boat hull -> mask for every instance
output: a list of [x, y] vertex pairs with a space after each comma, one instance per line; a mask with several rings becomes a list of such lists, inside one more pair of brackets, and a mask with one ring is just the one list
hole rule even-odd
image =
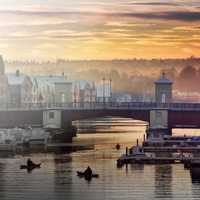
[[77, 175], [81, 178], [83, 177], [87, 180], [91, 180], [93, 178], [97, 178], [100, 176], [97, 174], [88, 174], [84, 172], [77, 171]]
[[40, 168], [41, 167], [41, 163], [33, 165], [32, 166], [22, 165], [21, 164], [20, 169], [23, 169], [32, 170], [36, 168]]

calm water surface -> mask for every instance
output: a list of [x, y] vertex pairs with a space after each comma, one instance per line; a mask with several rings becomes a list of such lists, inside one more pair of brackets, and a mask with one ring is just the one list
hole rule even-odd
[[[126, 146], [131, 146], [135, 143], [137, 138], [142, 139], [145, 132], [145, 124], [136, 121], [120, 119], [107, 119], [95, 121], [85, 121], [78, 125], [82, 133], [75, 139], [74, 143], [95, 144], [94, 150], [81, 151], [70, 154], [59, 155], [49, 154], [36, 154], [30, 155], [35, 162], [42, 162], [42, 169], [36, 169], [29, 173], [25, 170], [20, 170], [19, 165], [26, 163], [27, 156], [17, 156], [14, 158], [4, 159], [0, 159], [0, 200], [20, 200], [25, 199], [62, 200], [66, 199], [71, 200], [110, 200], [114, 199], [133, 200], [170, 199], [176, 200], [181, 199], [200, 199], [200, 184], [196, 183], [192, 183], [190, 176], [189, 171], [185, 170], [182, 165], [132, 165], [118, 169], [116, 166], [116, 160]], [[93, 179], [90, 183], [76, 176], [76, 170], [82, 170], [88, 166], [89, 165], [101, 176], [97, 179]], [[200, 131], [186, 130], [176, 130], [175, 134], [200, 134]], [[122, 150], [118, 151], [114, 149], [117, 142], [122, 145]]]

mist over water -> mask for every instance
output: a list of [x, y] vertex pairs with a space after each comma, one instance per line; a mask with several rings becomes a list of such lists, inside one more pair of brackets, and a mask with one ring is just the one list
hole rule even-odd
[[[0, 199], [5, 200], [37, 199], [50, 200], [65, 200], [63, 199], [77, 200], [81, 199], [86, 200], [118, 199], [129, 200], [171, 199], [175, 200], [182, 199], [200, 199], [200, 184], [196, 183], [192, 183], [189, 171], [184, 169], [183, 165], [178, 164], [174, 165], [129, 165], [119, 169], [116, 165], [116, 160], [125, 150], [125, 146], [129, 147], [136, 143], [138, 137], [141, 142], [147, 126], [141, 122], [128, 119], [112, 118], [106, 118], [93, 121], [84, 121], [75, 123], [80, 129], [76, 139], [74, 139], [74, 143], [94, 144], [94, 150], [89, 150], [76, 152], [69, 154], [32, 154], [31, 157], [33, 161], [42, 163], [41, 169], [36, 169], [29, 173], [25, 170], [20, 170], [19, 166], [25, 163], [28, 156], [21, 156], [17, 155], [13, 158], [4, 159], [0, 159]], [[101, 176], [97, 179], [93, 179], [89, 182], [76, 176], [76, 170], [84, 170], [88, 165], [97, 173]], [[175, 134], [179, 135], [188, 134], [193, 134], [198, 135], [200, 131], [194, 130], [174, 130]], [[116, 143], [120, 143], [122, 148], [119, 152], [115, 148]]]

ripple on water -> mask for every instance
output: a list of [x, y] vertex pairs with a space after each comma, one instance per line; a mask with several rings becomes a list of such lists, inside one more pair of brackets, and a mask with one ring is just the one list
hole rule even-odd
[[[129, 165], [120, 169], [116, 168], [116, 160], [119, 155], [124, 152], [125, 147], [133, 145], [138, 137], [141, 141], [145, 132], [145, 125], [140, 122], [135, 122], [132, 120], [124, 120], [116, 119], [113, 121], [105, 122], [105, 120], [91, 123], [96, 129], [104, 127], [110, 129], [106, 135], [106, 130], [102, 133], [85, 134], [83, 135], [79, 134], [75, 141], [77, 143], [91, 143], [95, 145], [95, 149], [91, 150], [73, 153], [69, 155], [39, 154], [32, 154], [31, 157], [36, 162], [42, 162], [42, 167], [29, 173], [25, 170], [20, 170], [19, 166], [25, 163], [27, 157], [17, 156], [12, 159], [0, 159], [0, 200], [20, 200], [25, 199], [36, 200], [40, 199], [45, 200], [99, 200], [115, 200], [119, 199], [128, 200], [151, 200], [170, 199], [174, 200], [185, 199], [189, 200], [196, 199], [200, 199], [200, 183], [192, 183], [190, 176], [189, 171], [185, 170], [182, 165]], [[76, 176], [76, 170], [84, 170], [89, 164], [100, 176], [98, 179], [94, 179], [90, 182]], [[123, 148], [119, 151], [115, 150], [116, 143], [120, 143]], [[86, 121], [82, 125], [88, 126]]]

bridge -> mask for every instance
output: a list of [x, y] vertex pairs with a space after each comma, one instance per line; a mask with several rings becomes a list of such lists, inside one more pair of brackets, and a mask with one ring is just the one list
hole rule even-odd
[[[21, 105], [20, 107], [16, 107], [8, 105], [0, 107], [0, 127], [16, 127], [28, 125], [33, 126], [47, 127], [58, 128], [65, 128], [65, 126], [73, 121], [78, 120], [102, 117], [108, 116], [115, 117], [119, 117], [130, 118], [147, 122], [151, 125], [152, 124], [159, 126], [163, 125], [165, 127], [169, 129], [176, 128], [176, 127], [183, 128], [200, 128], [200, 104], [196, 103], [167, 103], [145, 102], [122, 102], [120, 103], [110, 102], [108, 103], [98, 103], [86, 104], [82, 103], [76, 105], [72, 103], [64, 104], [31, 104]], [[164, 120], [160, 120], [161, 117]]]
[[164, 73], [160, 79], [155, 82], [155, 102], [119, 102], [121, 103], [114, 102], [92, 103], [81, 102], [62, 104], [63, 103], [45, 104], [25, 104], [16, 106], [11, 104], [0, 105], [0, 127], [4, 128], [9, 127], [38, 126], [46, 128], [64, 129], [68, 127], [72, 124], [72, 121], [79, 120], [103, 117], [107, 116], [116, 117], [130, 118], [143, 121], [149, 123], [149, 134], [147, 135], [154, 138], [161, 137], [165, 134], [171, 135], [172, 128], [200, 128], [200, 103], [179, 103], [173, 102], [172, 95], [172, 82], [165, 77]]

